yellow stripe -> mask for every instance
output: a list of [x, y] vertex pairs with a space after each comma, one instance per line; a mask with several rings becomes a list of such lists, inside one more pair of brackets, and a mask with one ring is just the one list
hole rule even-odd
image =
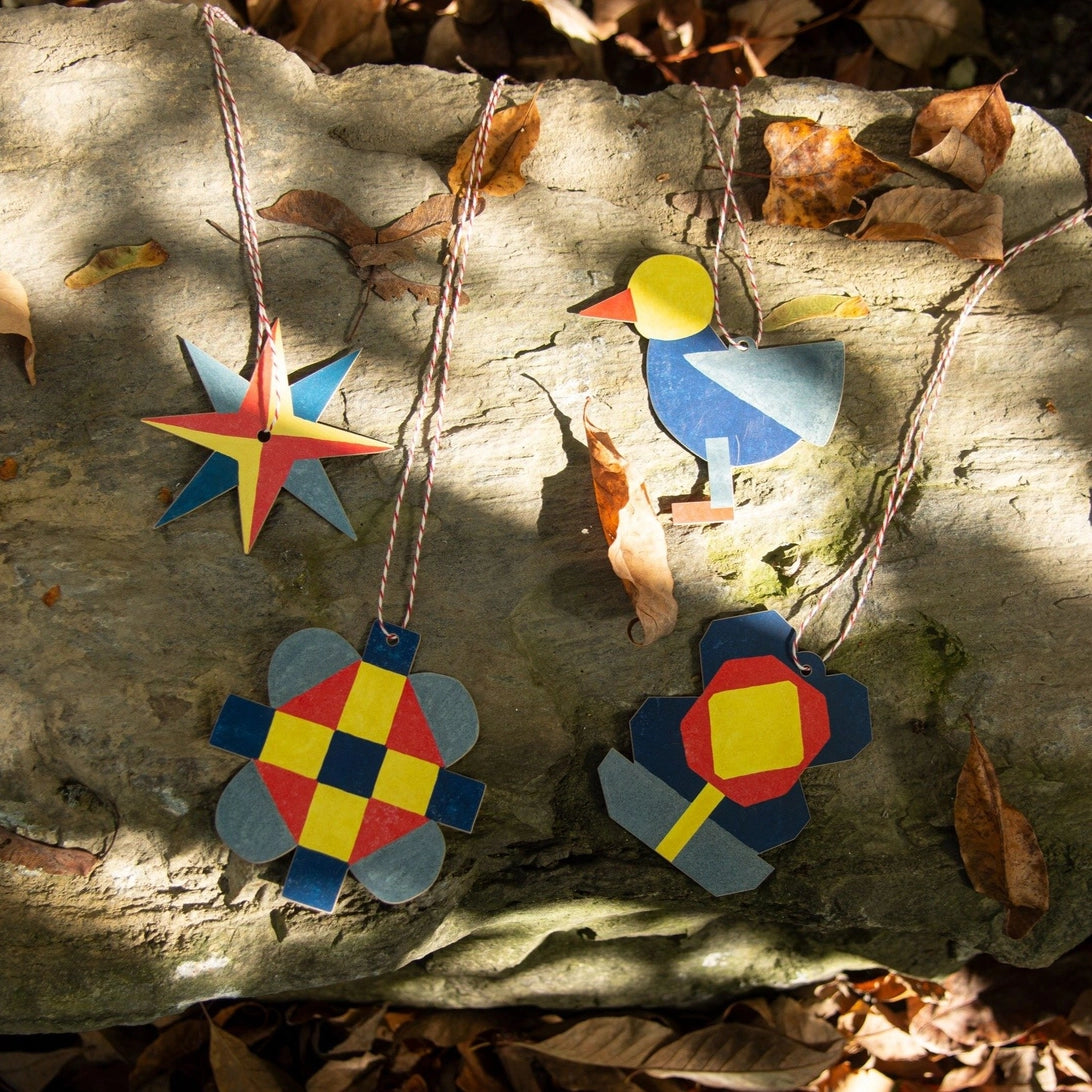
[[707, 784], [690, 804], [657, 846], [656, 851], [668, 860], [673, 861], [723, 799], [723, 794], [711, 784]]

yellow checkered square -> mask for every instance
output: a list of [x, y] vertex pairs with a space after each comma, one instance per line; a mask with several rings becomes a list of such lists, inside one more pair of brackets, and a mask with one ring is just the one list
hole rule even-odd
[[333, 735], [329, 728], [278, 710], [274, 715], [266, 741], [259, 756], [260, 760], [307, 777], [317, 778]]
[[338, 724], [339, 729], [352, 735], [385, 744], [407, 680], [406, 676], [366, 663], [361, 663]]
[[351, 857], [368, 802], [365, 798], [320, 782], [316, 788], [299, 842], [300, 846], [346, 861]]
[[436, 764], [400, 752], [388, 751], [381, 767], [371, 796], [375, 798], [414, 813], [424, 815], [427, 810], [440, 768]]

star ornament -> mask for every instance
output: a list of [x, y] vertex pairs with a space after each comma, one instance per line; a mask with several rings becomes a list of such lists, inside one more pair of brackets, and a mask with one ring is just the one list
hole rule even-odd
[[279, 322], [274, 322], [249, 382], [207, 354], [183, 341], [184, 350], [192, 361], [213, 404], [214, 412], [144, 419], [146, 423], [207, 448], [213, 452], [156, 525], [160, 526], [237, 487], [244, 552], [249, 553], [280, 491], [285, 489], [352, 538], [356, 537], [319, 459], [329, 457], [377, 453], [391, 449], [389, 445], [317, 421], [358, 354], [349, 354], [290, 385], [284, 366]]

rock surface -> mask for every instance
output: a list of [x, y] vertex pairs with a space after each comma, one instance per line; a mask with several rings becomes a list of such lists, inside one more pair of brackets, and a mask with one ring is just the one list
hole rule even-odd
[[[671, 208], [669, 194], [716, 184], [700, 114], [690, 89], [625, 100], [603, 84], [564, 83], [542, 88], [542, 135], [521, 194], [488, 202], [475, 236], [414, 628], [423, 635], [416, 667], [458, 677], [476, 698], [482, 738], [457, 768], [490, 786], [474, 835], [448, 835], [448, 860], [435, 887], [405, 907], [378, 905], [350, 877], [335, 915], [316, 915], [279, 897], [286, 862], [256, 868], [228, 855], [211, 825], [216, 799], [238, 761], [207, 746], [210, 725], [228, 692], [263, 701], [268, 657], [282, 638], [306, 625], [326, 626], [359, 643], [372, 619], [400, 452], [328, 465], [360, 539], [352, 543], [283, 494], [250, 557], [242, 555], [233, 496], [155, 532], [161, 488], [177, 489], [200, 465], [199, 450], [141, 425], [141, 416], [206, 410], [205, 394], [176, 346], [179, 334], [235, 368], [247, 360], [252, 318], [238, 250], [205, 222], [236, 225], [206, 46], [194, 8], [129, 2], [91, 12], [46, 6], [0, 14], [0, 265], [27, 287], [39, 349], [37, 388], [23, 381], [18, 347], [3, 339], [0, 455], [17, 460], [18, 476], [0, 484], [4, 652], [0, 670], [0, 823], [35, 838], [107, 852], [87, 880], [0, 866], [7, 953], [0, 979], [0, 1031], [45, 1030], [144, 1020], [200, 999], [334, 986], [334, 993], [452, 1005], [684, 1005], [878, 962], [933, 976], [980, 950], [1026, 966], [1046, 963], [1092, 932], [1087, 642], [1092, 623], [1089, 504], [1092, 237], [1085, 226], [1037, 246], [1003, 274], [968, 325], [927, 444], [925, 469], [893, 535], [860, 625], [831, 663], [870, 687], [876, 740], [858, 760], [805, 775], [812, 821], [797, 840], [767, 855], [776, 871], [756, 892], [716, 901], [606, 818], [594, 769], [609, 746], [628, 750], [627, 719], [647, 695], [698, 692], [697, 640], [712, 617], [766, 604], [791, 615], [834, 576], [873, 526], [912, 401], [978, 267], [927, 243], [858, 245], [836, 234], [750, 224], [762, 297], [771, 304], [812, 292], [863, 293], [873, 310], [866, 320], [797, 329], [846, 342], [847, 388], [834, 439], [739, 474], [735, 523], [666, 530], [681, 609], [676, 633], [647, 649], [626, 640], [629, 603], [605, 561], [578, 423], [587, 397], [659, 498], [693, 495], [700, 468], [651, 418], [633, 330], [576, 317], [573, 308], [623, 282], [640, 258], [666, 249], [709, 259], [707, 225]], [[367, 68], [320, 78], [275, 44], [225, 29], [220, 33], [241, 113], [257, 205], [295, 186], [334, 193], [371, 223], [385, 224], [437, 191], [487, 92], [479, 80], [421, 69]], [[1025, 942], [1004, 939], [1001, 908], [969, 887], [953, 836], [952, 800], [970, 716], [994, 757], [1005, 794], [1035, 825], [1052, 873], [1052, 909]], [[758, 81], [744, 91], [743, 169], [766, 171], [760, 133], [770, 118], [805, 116], [843, 125], [918, 181], [937, 177], [906, 157], [911, 122], [929, 92], [873, 94], [817, 81]], [[404, 433], [431, 329], [428, 305], [372, 300], [356, 338], [364, 351], [327, 420], [396, 442]], [[262, 247], [269, 308], [282, 319], [290, 368], [330, 358], [344, 348], [360, 284], [330, 244], [298, 237]], [[1021, 107], [1010, 157], [986, 188], [1005, 197], [1007, 242], [1025, 238], [1086, 201], [1082, 170], [1059, 128]], [[61, 281], [100, 247], [152, 237], [171, 253], [168, 263], [74, 293]], [[727, 326], [750, 333], [754, 316], [731, 261], [722, 269]], [[804, 637], [819, 649], [838, 628], [833, 608]], [[263, 223], [262, 237], [299, 233]], [[757, 209], [762, 184], [743, 192]]]

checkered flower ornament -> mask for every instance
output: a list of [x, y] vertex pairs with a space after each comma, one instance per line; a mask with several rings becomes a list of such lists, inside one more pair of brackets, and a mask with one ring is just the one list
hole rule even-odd
[[469, 693], [455, 678], [432, 673], [408, 674], [421, 638], [405, 628], [375, 623], [362, 656], [340, 636], [326, 629], [306, 629], [286, 638], [275, 651], [269, 667], [269, 706], [230, 695], [219, 714], [210, 741], [215, 747], [250, 759], [225, 788], [216, 811], [216, 829], [226, 844], [247, 861], [262, 864], [295, 850], [283, 889], [285, 898], [317, 910], [333, 911], [347, 870], [380, 901], [395, 904], [417, 897], [435, 881], [447, 852], [440, 824], [470, 833], [486, 786], [447, 768], [470, 750], [478, 738], [478, 715]]

